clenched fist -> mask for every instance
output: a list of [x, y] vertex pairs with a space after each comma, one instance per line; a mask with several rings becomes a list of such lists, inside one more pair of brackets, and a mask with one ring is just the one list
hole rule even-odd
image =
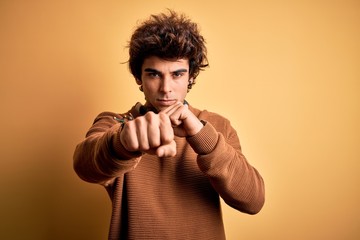
[[125, 149], [129, 151], [139, 151], [151, 154], [155, 154], [159, 157], [170, 157], [176, 155], [176, 144], [174, 140], [175, 134], [180, 137], [185, 137], [195, 135], [203, 126], [199, 119], [187, 108], [189, 107], [179, 102], [158, 113], [148, 112], [143, 116], [138, 117], [132, 121], [128, 121], [124, 126], [120, 134], [120, 140]]

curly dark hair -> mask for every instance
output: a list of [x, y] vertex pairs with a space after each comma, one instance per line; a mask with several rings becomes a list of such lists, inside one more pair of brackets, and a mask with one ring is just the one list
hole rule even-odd
[[163, 59], [179, 59], [183, 58], [189, 60], [189, 76], [195, 80], [201, 70], [208, 66], [207, 51], [204, 38], [200, 34], [197, 24], [191, 21], [185, 15], [169, 10], [169, 14], [162, 13], [157, 15], [151, 15], [149, 19], [143, 22], [138, 27], [134, 32], [129, 43], [129, 67], [132, 74], [137, 79], [141, 80], [141, 69], [145, 58], [152, 56], [156, 56]]

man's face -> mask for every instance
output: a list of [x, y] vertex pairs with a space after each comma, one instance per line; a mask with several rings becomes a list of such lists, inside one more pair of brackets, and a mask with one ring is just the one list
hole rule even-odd
[[189, 82], [192, 82], [192, 79], [189, 79], [189, 61], [186, 59], [165, 60], [154, 56], [145, 59], [142, 68], [141, 80], [137, 79], [137, 83], [143, 86], [143, 90], [145, 95], [146, 104], [155, 107], [159, 112], [169, 106], [174, 104], [179, 101], [183, 102], [186, 96]]

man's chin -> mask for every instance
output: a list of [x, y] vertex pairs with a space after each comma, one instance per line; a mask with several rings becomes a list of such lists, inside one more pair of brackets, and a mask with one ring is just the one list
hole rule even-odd
[[176, 104], [177, 101], [173, 100], [175, 101], [160, 101], [155, 103], [157, 104], [153, 104], [149, 103], [150, 102], [145, 103], [145, 106], [149, 109], [150, 109], [155, 112], [159, 112], [166, 109], [171, 106], [175, 104]]
[[157, 106], [153, 108], [157, 111], [155, 112], [159, 112], [166, 109], [168, 107], [162, 106]]

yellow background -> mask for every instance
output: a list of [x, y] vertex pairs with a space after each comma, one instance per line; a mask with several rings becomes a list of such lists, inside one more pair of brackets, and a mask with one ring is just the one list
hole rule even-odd
[[237, 212], [224, 205], [224, 218], [228, 239], [285, 239], [360, 239], [360, 149], [360, 2], [356, 0], [320, 1], [272, 1], [246, 0], [201, 1], [189, 0], [177, 1], [161, 0], [145, 1], [57, 0], [52, 1], [0, 0], [0, 99], [1, 115], [0, 134], [0, 185], [1, 189], [0, 212], [0, 239], [106, 239], [110, 216], [110, 201], [102, 186], [85, 183], [76, 176], [72, 168], [72, 155], [76, 144], [81, 140], [97, 114], [104, 110], [123, 112], [143, 98], [127, 68], [127, 52], [125, 46], [138, 20], [171, 8], [185, 13], [200, 25], [208, 44], [210, 68], [200, 74], [187, 100], [194, 106], [217, 112], [230, 119], [237, 130], [246, 156], [262, 174], [266, 183], [266, 204], [258, 215], [250, 216]]

